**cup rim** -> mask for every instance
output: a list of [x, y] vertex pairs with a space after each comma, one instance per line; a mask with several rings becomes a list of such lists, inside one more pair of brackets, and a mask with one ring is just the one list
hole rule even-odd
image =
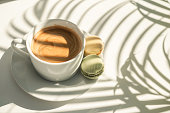
[[[61, 19], [48, 19], [40, 22], [31, 29], [30, 32], [29, 32], [24, 36], [26, 39], [26, 46], [28, 51], [30, 55], [40, 62], [45, 64], [52, 65], [57, 65], [66, 64], [71, 62], [77, 58], [75, 57], [78, 57], [81, 53], [83, 55], [84, 54], [85, 42], [85, 37], [83, 31], [75, 24], [74, 23], [67, 20]], [[55, 63], [48, 62], [40, 59], [36, 56], [34, 55], [29, 45], [29, 39], [27, 35], [28, 35], [32, 32], [34, 31], [35, 27], [39, 25], [40, 24], [46, 23], [48, 21], [61, 21], [69, 23], [75, 25], [73, 26], [77, 26], [76, 27], [80, 32], [83, 36], [82, 48], [81, 49], [79, 53], [73, 58], [69, 60], [63, 62]], [[31, 37], [31, 42], [33, 38], [34, 37]]]

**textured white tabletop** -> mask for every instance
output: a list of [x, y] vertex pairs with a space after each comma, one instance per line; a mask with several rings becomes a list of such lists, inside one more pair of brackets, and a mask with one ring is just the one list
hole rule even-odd
[[[0, 0], [0, 15], [1, 13], [0, 22], [0, 112], [4, 113], [23, 112], [39, 113], [40, 112], [71, 113], [134, 113], [138, 112], [145, 113], [170, 113], [170, 62], [168, 56], [169, 54], [165, 51], [164, 44], [164, 39], [170, 26], [170, 4], [165, 0], [139, 0], [135, 1], [115, 0]], [[68, 20], [73, 22], [86, 31], [92, 34], [99, 35], [105, 43], [105, 47], [103, 55], [104, 56], [105, 70], [103, 74], [99, 79], [96, 84], [92, 86], [89, 90], [73, 100], [62, 102], [49, 102], [38, 99], [29, 95], [20, 88], [12, 77], [12, 71], [10, 70], [11, 64], [11, 58], [13, 51], [10, 47], [11, 41], [16, 38], [22, 38], [35, 24], [48, 18], [59, 18]]]

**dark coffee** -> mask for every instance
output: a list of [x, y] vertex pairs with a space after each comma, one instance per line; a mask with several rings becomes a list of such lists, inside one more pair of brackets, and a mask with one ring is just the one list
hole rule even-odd
[[72, 29], [61, 26], [50, 26], [52, 27], [47, 27], [43, 29], [42, 29], [38, 32], [37, 32], [33, 38], [31, 46], [31, 49], [35, 56], [36, 56], [40, 59], [49, 62], [54, 63], [58, 63], [67, 61], [75, 57], [81, 50], [82, 46], [82, 42], [80, 38]]

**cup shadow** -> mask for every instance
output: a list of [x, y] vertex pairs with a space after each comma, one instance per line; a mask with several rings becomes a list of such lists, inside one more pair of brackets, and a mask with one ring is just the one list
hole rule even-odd
[[[49, 102], [38, 99], [33, 97], [26, 93], [22, 90], [18, 86], [11, 75], [14, 72], [9, 71], [8, 67], [9, 68], [11, 64], [11, 59], [13, 52], [12, 48], [9, 48], [4, 54], [1, 59], [0, 64], [1, 79], [0, 81], [1, 87], [0, 85], [1, 92], [0, 101], [1, 99], [0, 106], [2, 106], [10, 103], [14, 103], [25, 108], [30, 109], [37, 109], [41, 110], [50, 109], [61, 106], [65, 104], [64, 102], [59, 103], [53, 102]], [[23, 103], [23, 100], [27, 100], [25, 101]], [[34, 104], [35, 103], [37, 104]]]

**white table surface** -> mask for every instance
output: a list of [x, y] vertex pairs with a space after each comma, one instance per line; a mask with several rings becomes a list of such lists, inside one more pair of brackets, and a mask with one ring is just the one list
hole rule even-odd
[[[160, 112], [165, 113], [170, 113], [170, 73], [169, 62], [166, 56], [167, 55], [163, 50], [163, 41], [167, 32], [167, 30], [170, 26], [170, 4], [165, 0], [138, 0], [137, 2], [133, 1], [117, 0], [36, 0], [0, 0], [0, 81], [0, 112], [4, 113], [23, 112], [29, 112], [33, 113], [44, 112], [69, 113], [132, 113], [136, 112], [147, 113], [156, 113]], [[61, 102], [48, 102], [32, 97], [22, 90], [16, 83], [12, 77], [12, 73], [10, 69], [11, 63], [11, 58], [13, 51], [10, 47], [11, 41], [15, 38], [21, 38], [38, 22], [48, 18], [57, 18], [66, 19], [80, 25], [78, 26], [92, 34], [99, 35], [103, 40], [105, 44], [104, 56], [105, 70], [103, 74], [93, 87], [79, 97], [69, 101]]]

